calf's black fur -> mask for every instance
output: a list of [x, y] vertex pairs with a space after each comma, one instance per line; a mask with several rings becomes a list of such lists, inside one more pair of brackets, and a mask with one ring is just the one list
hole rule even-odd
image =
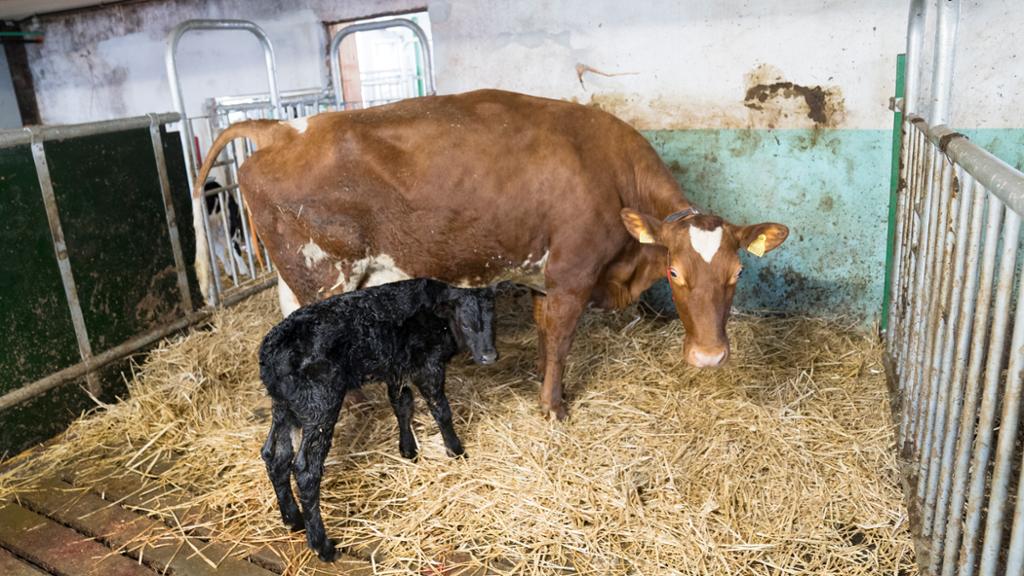
[[[453, 427], [451, 411], [444, 390], [446, 365], [462, 344], [479, 364], [491, 364], [498, 358], [494, 346], [494, 288], [460, 289], [426, 278], [393, 283], [333, 297], [296, 310], [267, 334], [259, 351], [260, 376], [272, 400], [272, 425], [262, 453], [285, 523], [296, 530], [306, 527], [308, 544], [325, 562], [334, 558], [334, 543], [326, 538], [319, 505], [321, 479], [334, 428], [346, 393], [369, 381], [384, 381], [398, 422], [400, 453], [407, 458], [415, 458], [417, 450], [411, 427], [413, 400], [407, 379], [419, 389], [439, 427], [449, 456], [463, 455], [463, 447]], [[301, 514], [291, 491], [289, 472], [295, 473], [302, 508]], [[301, 429], [301, 441], [295, 454], [290, 437]]]

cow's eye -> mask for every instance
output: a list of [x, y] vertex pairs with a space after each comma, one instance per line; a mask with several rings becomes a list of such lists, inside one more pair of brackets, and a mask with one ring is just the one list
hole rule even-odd
[[682, 274], [677, 271], [674, 267], [669, 267], [669, 275], [672, 281], [677, 284], [684, 287], [686, 286], [686, 282]]

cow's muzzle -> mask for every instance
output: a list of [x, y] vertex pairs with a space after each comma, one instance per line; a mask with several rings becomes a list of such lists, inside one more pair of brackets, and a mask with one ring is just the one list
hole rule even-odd
[[686, 351], [685, 356], [687, 362], [693, 366], [700, 368], [709, 367], [715, 367], [724, 364], [729, 355], [729, 350], [728, 346], [703, 347], [697, 346], [692, 346]]

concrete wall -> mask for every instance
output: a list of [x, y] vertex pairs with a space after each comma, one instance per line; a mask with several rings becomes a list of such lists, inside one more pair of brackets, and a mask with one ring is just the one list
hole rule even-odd
[[[896, 54], [904, 50], [907, 2], [887, 0], [789, 0], [782, 2], [652, 0], [647, 2], [544, 0], [391, 0], [179, 1], [124, 4], [85, 14], [41, 19], [48, 41], [28, 48], [42, 116], [46, 122], [74, 122], [168, 110], [171, 106], [163, 65], [164, 36], [176, 23], [191, 17], [251, 18], [265, 28], [276, 46], [282, 89], [321, 86], [327, 77], [322, 23], [427, 7], [433, 30], [438, 90], [445, 93], [493, 86], [600, 106], [643, 130], [696, 203], [739, 223], [773, 219], [791, 225], [791, 241], [764, 259], [749, 258], [750, 273], [736, 300], [740, 306], [818, 313], [851, 313], [869, 321], [877, 316], [882, 294], [892, 117], [887, 105], [894, 88]], [[984, 129], [974, 134], [1012, 164], [1024, 166], [1024, 134], [1018, 111], [1024, 103], [1024, 55], [1019, 55], [1024, 14], [1016, 0], [964, 0], [954, 125]], [[205, 96], [260, 92], [265, 86], [257, 44], [241, 35], [191, 35], [181, 57], [189, 108], [194, 111]], [[581, 65], [612, 75], [587, 72], [576, 74]]]
[[22, 125], [21, 117], [15, 95], [10, 72], [5, 52], [0, 49], [0, 129], [16, 128], [20, 128]]

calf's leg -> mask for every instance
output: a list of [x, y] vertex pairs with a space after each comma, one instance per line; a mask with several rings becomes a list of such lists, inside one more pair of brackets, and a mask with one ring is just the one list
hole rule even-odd
[[400, 452], [403, 457], [411, 460], [416, 458], [417, 454], [416, 442], [411, 429], [411, 419], [413, 412], [413, 400], [411, 391], [408, 386], [404, 386], [401, 380], [396, 378], [387, 382], [388, 396], [398, 422], [399, 434], [399, 446]]
[[303, 526], [302, 517], [293, 495], [290, 482], [290, 474], [293, 458], [293, 448], [290, 435], [298, 432], [298, 427], [287, 407], [274, 400], [272, 408], [272, 422], [268, 437], [261, 451], [261, 455], [266, 465], [267, 472], [274, 489], [284, 523], [294, 530], [300, 530]]
[[302, 513], [306, 529], [307, 542], [310, 548], [317, 552], [319, 558], [326, 562], [333, 560], [335, 553], [335, 545], [326, 535], [320, 511], [320, 491], [324, 464], [331, 445], [334, 427], [338, 417], [342, 401], [339, 397], [336, 403], [326, 407], [325, 411], [304, 418], [302, 429], [302, 439], [295, 462], [295, 474], [302, 506]]
[[432, 415], [437, 423], [445, 445], [447, 454], [452, 457], [456, 457], [465, 455], [463, 446], [454, 429], [450, 406], [444, 390], [445, 376], [445, 365], [439, 362], [435, 364], [429, 364], [421, 368], [413, 377], [413, 381], [424, 398]]

